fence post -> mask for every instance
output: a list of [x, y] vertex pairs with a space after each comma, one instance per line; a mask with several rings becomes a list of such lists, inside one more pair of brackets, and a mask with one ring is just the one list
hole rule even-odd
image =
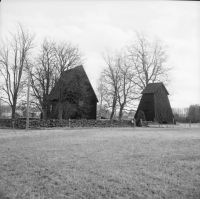
[[174, 121], [175, 121], [173, 117], [173, 129], [174, 127]]
[[69, 129], [70, 127], [70, 117], [69, 119]]

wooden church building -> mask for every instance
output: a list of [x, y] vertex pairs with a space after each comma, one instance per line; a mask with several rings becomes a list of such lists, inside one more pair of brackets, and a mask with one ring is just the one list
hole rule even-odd
[[173, 123], [173, 118], [174, 118], [170, 104], [168, 97], [169, 94], [163, 83], [151, 83], [146, 86], [146, 87], [142, 92], [142, 96], [137, 110], [135, 116], [136, 119], [138, 114], [138, 113], [140, 110], [144, 112], [146, 121], [156, 121], [159, 123]]
[[97, 104], [98, 100], [92, 86], [86, 73], [82, 65], [76, 67], [63, 72], [62, 77], [58, 80], [48, 96], [48, 98], [50, 109], [49, 118], [56, 119], [62, 118], [63, 119], [96, 119], [97, 111]]

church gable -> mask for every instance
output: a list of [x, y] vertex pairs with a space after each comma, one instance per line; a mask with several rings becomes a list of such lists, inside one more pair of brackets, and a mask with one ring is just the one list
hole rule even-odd
[[48, 98], [51, 102], [53, 100], [57, 100], [60, 98], [60, 94], [76, 93], [77, 92], [81, 90], [79, 89], [84, 89], [85, 94], [90, 95], [91, 99], [94, 101], [98, 102], [98, 100], [87, 75], [82, 65], [69, 70], [64, 72], [63, 76], [57, 81], [54, 87], [50, 93], [48, 97]]
[[[81, 118], [96, 119], [96, 107], [98, 100], [90, 82], [84, 70], [83, 66], [78, 66], [74, 68], [64, 72], [62, 76], [56, 83], [54, 87], [48, 97], [49, 102], [51, 105], [51, 118], [55, 118], [60, 117], [61, 111], [62, 113], [62, 118], [65, 119], [69, 118], [74, 119]], [[62, 105], [62, 108], [58, 108], [61, 107]]]

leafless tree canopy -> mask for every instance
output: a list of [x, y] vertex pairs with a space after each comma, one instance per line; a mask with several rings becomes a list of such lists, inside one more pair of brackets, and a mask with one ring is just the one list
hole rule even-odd
[[44, 118], [46, 119], [47, 111], [47, 97], [55, 82], [56, 61], [54, 54], [54, 51], [55, 43], [51, 41], [49, 41], [45, 38], [40, 48], [40, 52], [39, 53], [35, 59], [34, 63], [32, 65], [32, 69], [30, 73], [31, 84], [32, 90], [32, 96], [37, 105], [43, 113]]
[[65, 71], [75, 67], [75, 66], [79, 65], [83, 63], [83, 54], [80, 50], [78, 45], [73, 45], [72, 43], [68, 42], [68, 43], [64, 41], [65, 42], [61, 41], [63, 42], [57, 42], [54, 48], [54, 54], [56, 58], [57, 62], [56, 63], [57, 69], [59, 73], [59, 76]]
[[172, 68], [168, 66], [168, 58], [167, 53], [166, 46], [162, 45], [162, 42], [157, 39], [152, 42], [149, 42], [147, 38], [143, 33], [138, 33], [137, 31], [136, 35], [136, 39], [128, 46], [127, 47], [127, 51], [126, 53], [132, 66], [132, 69], [137, 77], [138, 78], [134, 79], [134, 83], [138, 85], [142, 91], [149, 83], [160, 82], [162, 82], [166, 84], [168, 84], [170, 80], [170, 72]]
[[123, 115], [123, 110], [126, 108], [132, 108], [134, 107], [133, 103], [135, 99], [138, 99], [139, 95], [139, 91], [136, 84], [135, 83], [135, 75], [132, 70], [132, 68], [126, 56], [120, 55], [119, 54], [118, 59], [117, 65], [119, 68], [119, 75], [120, 73], [119, 80], [118, 94], [117, 96], [119, 107], [119, 120], [121, 120]]
[[100, 97], [101, 108], [104, 100], [108, 108], [111, 108], [111, 112], [110, 119], [113, 119], [113, 117], [115, 113], [117, 108], [119, 108], [119, 118], [121, 121], [123, 113], [123, 112], [125, 108], [132, 105], [132, 101], [137, 98], [138, 98], [138, 91], [136, 87], [136, 85], [133, 80], [135, 77], [134, 78], [134, 73], [132, 73], [132, 68], [128, 61], [127, 56], [123, 55], [123, 52], [112, 54], [114, 53], [107, 52], [104, 56], [104, 60], [106, 64], [106, 68], [102, 71], [98, 86], [98, 91], [100, 95], [101, 99]]
[[[97, 88], [98, 94], [99, 104], [100, 102], [98, 116], [100, 118], [102, 117], [103, 105], [104, 100], [105, 102], [106, 92], [107, 90], [104, 83], [104, 78], [103, 73], [101, 73], [97, 83], [98, 87]], [[106, 105], [104, 105], [105, 107], [106, 109]]]
[[25, 67], [26, 64], [31, 52], [31, 49], [34, 47], [33, 42], [34, 38], [34, 34], [30, 34], [30, 32], [24, 28], [23, 28], [21, 24], [18, 24], [18, 25], [14, 31], [10, 33], [10, 38], [4, 41], [2, 41], [2, 45], [0, 51], [0, 73], [4, 80], [4, 84], [2, 87], [3, 92], [4, 90], [5, 97], [3, 97], [3, 101], [7, 103], [11, 106], [12, 110], [12, 118], [16, 117], [15, 116], [15, 111], [18, 97], [23, 88], [24, 84], [25, 86], [25, 81], [23, 81], [23, 74]]
[[110, 119], [113, 119], [114, 114], [115, 114], [117, 103], [117, 99], [119, 84], [119, 77], [120, 79], [119, 73], [119, 69], [117, 66], [117, 58], [112, 53], [108, 52], [106, 52], [106, 53], [104, 56], [104, 60], [106, 64], [106, 68], [103, 70], [101, 75], [102, 77], [101, 83], [102, 83], [101, 88], [104, 96], [103, 97], [104, 100], [107, 104], [108, 108], [111, 108], [111, 112]]

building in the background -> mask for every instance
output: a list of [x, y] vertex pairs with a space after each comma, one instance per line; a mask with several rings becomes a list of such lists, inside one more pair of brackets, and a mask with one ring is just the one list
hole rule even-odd
[[163, 83], [151, 83], [146, 86], [142, 93], [143, 94], [137, 110], [135, 116], [136, 119], [137, 117], [137, 115], [140, 110], [144, 112], [146, 120], [147, 121], [156, 121], [160, 123], [173, 123], [173, 118], [174, 118], [170, 104], [168, 97], [169, 94]]

